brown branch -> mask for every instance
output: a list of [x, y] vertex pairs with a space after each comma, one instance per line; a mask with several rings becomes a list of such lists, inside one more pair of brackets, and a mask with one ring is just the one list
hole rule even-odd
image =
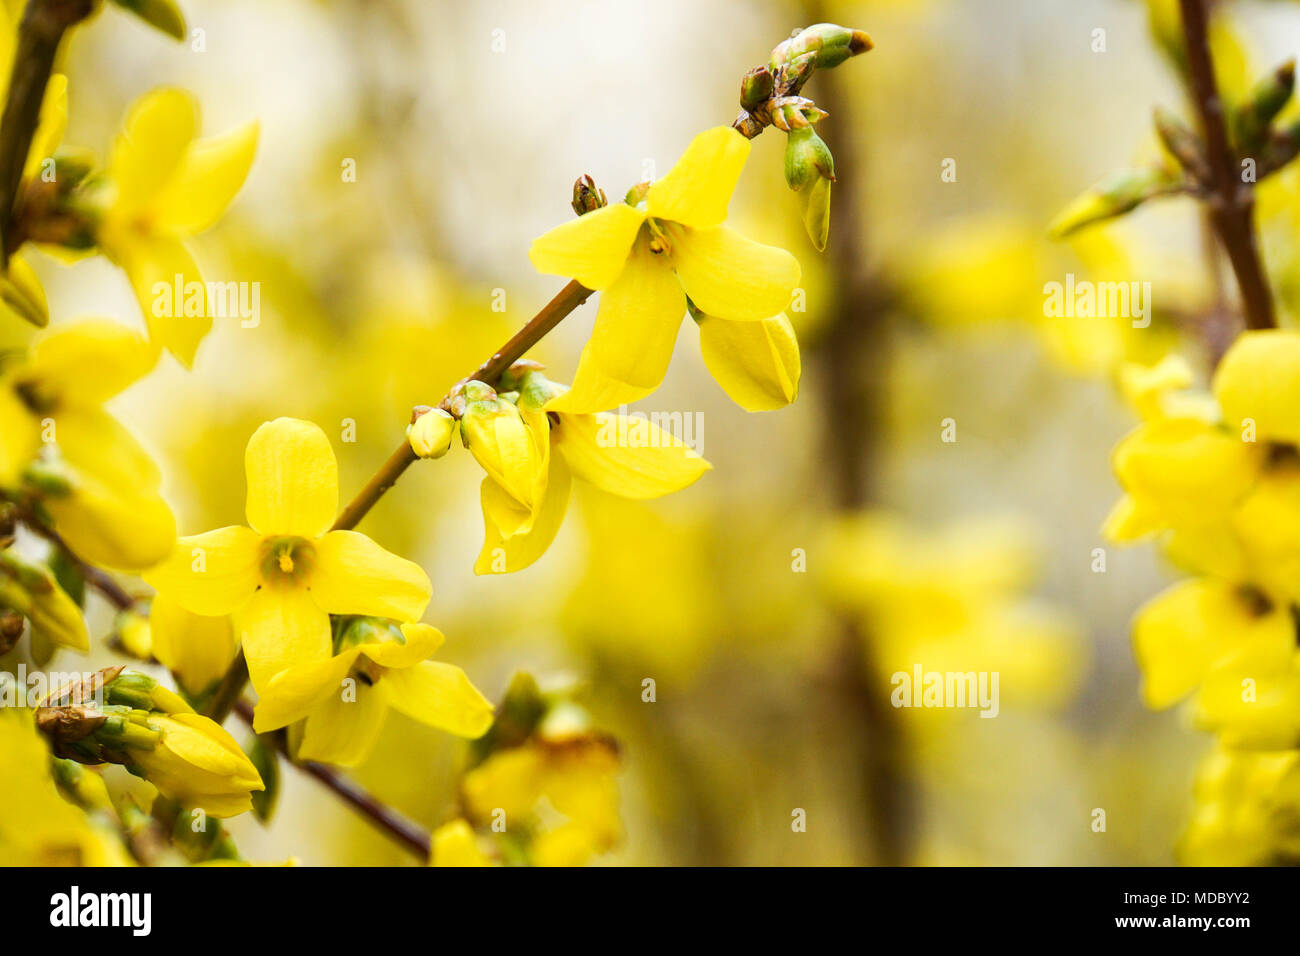
[[[289, 755], [281, 733], [262, 737], [292, 765], [310, 775], [423, 862], [427, 862], [431, 851], [431, 834], [366, 790], [329, 767], [312, 761], [295, 761]], [[253, 717], [253, 707], [241, 699], [235, 706], [235, 711], [251, 728]]]
[[1200, 119], [1213, 192], [1209, 199], [1211, 221], [1230, 262], [1240, 290], [1246, 325], [1252, 329], [1274, 328], [1276, 324], [1272, 298], [1257, 246], [1254, 219], [1254, 197], [1250, 186], [1241, 180], [1237, 160], [1229, 141], [1222, 100], [1218, 91], [1209, 45], [1206, 0], [1180, 0], [1183, 30], [1187, 51], [1188, 73], [1192, 96]]
[[7, 267], [8, 259], [16, 247], [12, 233], [12, 220], [20, 181], [37, 127], [41, 108], [56, 56], [64, 34], [72, 26], [89, 16], [93, 9], [93, 0], [29, 0], [19, 28], [17, 42], [3, 115], [0, 119], [0, 266]]

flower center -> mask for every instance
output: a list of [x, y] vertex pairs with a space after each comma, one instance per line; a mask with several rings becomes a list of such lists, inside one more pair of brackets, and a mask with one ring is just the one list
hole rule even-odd
[[261, 546], [260, 570], [265, 585], [288, 584], [303, 584], [314, 564], [314, 549], [310, 542], [300, 537], [283, 536], [264, 539]]
[[666, 224], [652, 218], [647, 218], [646, 223], [649, 235], [648, 247], [652, 253], [659, 255], [671, 252], [671, 242], [668, 229]]

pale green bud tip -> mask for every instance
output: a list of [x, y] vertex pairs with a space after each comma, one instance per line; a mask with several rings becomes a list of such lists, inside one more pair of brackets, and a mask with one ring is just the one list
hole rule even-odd
[[1150, 198], [1174, 187], [1176, 183], [1165, 170], [1160, 168], [1118, 169], [1069, 203], [1049, 226], [1049, 235], [1055, 239], [1061, 239], [1086, 226], [1125, 214]]
[[131, 12], [161, 31], [179, 40], [183, 40], [186, 35], [186, 25], [182, 14], [174, 0], [113, 0], [117, 5]]
[[408, 441], [415, 454], [423, 459], [437, 459], [445, 455], [449, 449], [457, 426], [455, 418], [447, 412], [439, 408], [431, 408], [421, 414], [407, 430]]
[[788, 135], [785, 156], [784, 170], [786, 180], [791, 189], [800, 190], [817, 178], [835, 181], [833, 156], [825, 143], [810, 126], [792, 130]]
[[775, 66], [796, 60], [811, 53], [813, 63], [817, 69], [828, 69], [833, 68], [853, 56], [869, 51], [875, 44], [867, 33], [828, 23], [818, 23], [797, 32], [773, 51], [772, 64]]

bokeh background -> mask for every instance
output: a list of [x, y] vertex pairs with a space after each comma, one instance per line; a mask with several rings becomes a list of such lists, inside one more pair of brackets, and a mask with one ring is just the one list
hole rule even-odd
[[[242, 447], [258, 423], [283, 414], [316, 420], [333, 438], [348, 496], [399, 441], [412, 404], [433, 403], [560, 288], [528, 264], [529, 241], [568, 216], [572, 180], [588, 172], [611, 196], [671, 165], [694, 133], [734, 117], [739, 77], [794, 28], [827, 19], [869, 31], [877, 49], [811, 81], [838, 171], [831, 247], [821, 255], [808, 243], [781, 173], [783, 136], [773, 129], [758, 139], [731, 208], [732, 221], [755, 238], [791, 248], [803, 264], [808, 310], [793, 314], [805, 358], [800, 399], [783, 411], [746, 415], [709, 378], [687, 322], [666, 384], [639, 408], [701, 414], [703, 452], [716, 468], [692, 488], [655, 503], [630, 503], [578, 486], [569, 520], [546, 557], [518, 575], [475, 577], [470, 568], [482, 542], [477, 466], [461, 451], [412, 468], [361, 529], [427, 568], [435, 587], [427, 619], [449, 636], [444, 653], [495, 698], [518, 669], [578, 685], [598, 722], [622, 741], [625, 842], [600, 862], [619, 864], [859, 863], [1168, 864], [1190, 807], [1194, 763], [1210, 744], [1179, 714], [1143, 710], [1127, 628], [1134, 610], [1171, 578], [1149, 549], [1116, 550], [1098, 532], [1116, 496], [1109, 449], [1136, 422], [1111, 381], [1119, 359], [1159, 348], [1162, 322], [1141, 333], [1098, 321], [1043, 318], [1043, 283], [1105, 272], [1153, 282], [1157, 308], [1208, 295], [1198, 214], [1190, 202], [1159, 205], [1073, 244], [1050, 243], [1045, 228], [1064, 203], [1108, 170], [1154, 152], [1151, 107], [1183, 108], [1179, 88], [1152, 41], [1141, 1], [1007, 0], [848, 3], [345, 0], [185, 0], [205, 48], [166, 43], [130, 17], [104, 16], [70, 41], [70, 144], [107, 145], [129, 102], [156, 85], [179, 85], [197, 94], [207, 135], [258, 116], [263, 136], [249, 181], [228, 216], [196, 245], [206, 276], [261, 282], [261, 325], [218, 323], [188, 374], [169, 359], [113, 408], [160, 460], [182, 534], [243, 520]], [[229, 827], [249, 859], [398, 864], [407, 859], [309, 779], [288, 770], [280, 813], [269, 828], [243, 817]], [[448, 818], [465, 744], [394, 714], [360, 780], [429, 827]], [[999, 669], [1001, 714], [892, 709], [888, 675], [917, 661], [932, 669]], [[37, 262], [56, 321], [92, 313], [141, 324], [126, 278], [100, 258], [71, 265]], [[1300, 5], [1247, 2], [1233, 8], [1242, 57], [1262, 70], [1300, 43]], [[589, 302], [536, 350], [556, 380], [569, 380], [595, 314]], [[641, 701], [645, 677], [656, 679], [657, 701]], [[806, 833], [791, 830], [794, 809], [806, 810]]]

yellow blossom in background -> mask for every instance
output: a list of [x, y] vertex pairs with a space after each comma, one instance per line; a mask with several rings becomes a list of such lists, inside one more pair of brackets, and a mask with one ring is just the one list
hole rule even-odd
[[1011, 519], [974, 518], [931, 532], [910, 528], [898, 518], [881, 512], [843, 518], [829, 530], [825, 586], [833, 603], [855, 610], [863, 617], [865, 638], [873, 642], [880, 670], [887, 675], [906, 674], [910, 682], [918, 666], [925, 672], [982, 672], [999, 675], [1000, 693], [1008, 702], [1031, 707], [1058, 707], [1069, 699], [1083, 677], [1086, 661], [1078, 625], [1067, 614], [1025, 593], [1032, 578], [1035, 550], [1023, 524]]
[[430, 864], [437, 867], [482, 867], [494, 865], [491, 859], [480, 849], [477, 838], [472, 828], [464, 819], [457, 819], [442, 825], [433, 833]]
[[3, 769], [5, 784], [0, 790], [0, 866], [122, 866], [132, 864], [120, 841], [60, 795], [49, 770], [50, 753], [34, 728], [28, 711], [14, 710], [0, 713], [0, 765]]
[[106, 174], [112, 189], [96, 235], [99, 248], [127, 273], [154, 341], [171, 352], [186, 367], [192, 366], [198, 345], [212, 326], [213, 310], [201, 273], [184, 240], [209, 228], [221, 217], [245, 180], [256, 150], [260, 127], [255, 121], [217, 138], [198, 140], [198, 108], [189, 94], [173, 89], [158, 89], [132, 105], [111, 152]]
[[108, 320], [88, 319], [49, 332], [35, 342], [28, 357], [13, 360], [0, 371], [0, 487], [17, 492], [26, 480], [42, 492], [41, 501], [60, 534], [78, 556], [92, 563], [131, 570], [147, 567], [164, 558], [176, 538], [172, 514], [159, 494], [160, 476], [157, 468], [135, 439], [100, 406], [150, 370], [157, 354], [136, 334]]
[[232, 526], [180, 539], [171, 556], [144, 576], [160, 593], [192, 613], [210, 616], [232, 615], [255, 687], [264, 690], [275, 675], [293, 665], [325, 662], [331, 657], [330, 614], [360, 614], [418, 621], [432, 593], [428, 577], [416, 564], [389, 553], [358, 532], [330, 530], [338, 504], [337, 465], [328, 438], [316, 424], [285, 417], [262, 425], [249, 440], [245, 455], [248, 527]]
[[701, 313], [729, 320], [758, 321], [776, 315], [787, 306], [801, 273], [791, 253], [746, 239], [723, 224], [730, 199], [750, 149], [750, 142], [730, 127], [716, 127], [696, 136], [671, 171], [644, 190], [633, 189], [628, 202], [609, 204], [555, 228], [533, 242], [529, 257], [540, 272], [570, 277], [602, 294], [593, 335], [583, 352], [571, 391], [557, 400], [550, 410], [587, 414], [629, 403], [650, 394], [664, 378], [689, 297]]
[[567, 510], [573, 476], [620, 497], [642, 499], [657, 497], [689, 486], [712, 467], [704, 458], [648, 420], [615, 413], [575, 414], [563, 411], [543, 412], [543, 408], [568, 390], [531, 369], [506, 382], [519, 388], [519, 412], [537, 422], [544, 441], [551, 451], [544, 497], [535, 509], [536, 518], [522, 512], [499, 483], [489, 475], [480, 486], [486, 538], [474, 569], [477, 574], [513, 572], [531, 565], [546, 551], [561, 526]]
[[[601, 738], [577, 737], [570, 739], [538, 740], [496, 753], [465, 776], [462, 786], [468, 811], [474, 820], [489, 823], [497, 810], [504, 811], [508, 828], [512, 821], [532, 828], [531, 862], [540, 866], [575, 866], [611, 848], [622, 835], [617, 787], [618, 757], [616, 749]], [[559, 814], [560, 822], [550, 826], [538, 821], [538, 812]]]
[[459, 667], [429, 659], [443, 643], [443, 634], [425, 624], [394, 624], [365, 618], [340, 622], [337, 654], [328, 660], [291, 667], [281, 672], [266, 686], [264, 697], [255, 710], [255, 728], [260, 734], [303, 720], [293, 733], [299, 758], [350, 766], [362, 762], [371, 752], [391, 707], [424, 724], [467, 738], [480, 737], [491, 725], [493, 708]]
[[1272, 752], [1236, 751], [1219, 746], [1202, 761], [1195, 784], [1195, 808], [1179, 848], [1181, 860], [1188, 865], [1213, 866], [1295, 865], [1300, 859], [1300, 750]]

